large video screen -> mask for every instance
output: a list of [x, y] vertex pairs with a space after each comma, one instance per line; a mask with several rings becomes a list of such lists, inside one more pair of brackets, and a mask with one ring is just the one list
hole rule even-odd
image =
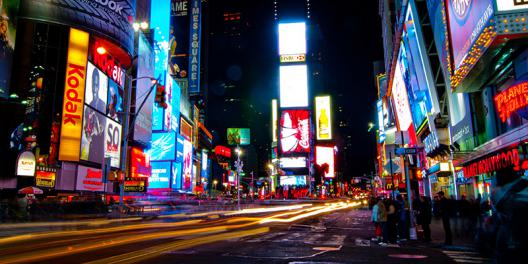
[[333, 178], [335, 177], [334, 158], [334, 148], [330, 146], [331, 147], [325, 146], [316, 146], [316, 164], [320, 166], [324, 164], [328, 164], [328, 173], [325, 173], [325, 177], [328, 178]]
[[152, 133], [152, 140], [151, 149], [147, 152], [150, 156], [152, 161], [170, 161], [175, 159], [176, 151], [176, 133], [172, 132], [164, 132], [160, 133]]
[[151, 78], [144, 78], [150, 76], [154, 76], [155, 64], [153, 51], [146, 37], [142, 34], [140, 34], [138, 40], [138, 55], [137, 64], [136, 85], [135, 102], [138, 107], [143, 102], [145, 102], [140, 111], [136, 110], [137, 114], [134, 125], [134, 132], [133, 134], [134, 140], [147, 144], [151, 141], [152, 125], [152, 118], [154, 103], [154, 96], [152, 93], [148, 98], [147, 96], [152, 86]]
[[307, 65], [292, 65], [290, 66], [280, 66], [280, 108], [291, 107], [308, 107], [308, 88]]
[[308, 110], [286, 110], [281, 112], [280, 127], [280, 143], [281, 149], [283, 154], [294, 153], [310, 153], [310, 115]]
[[193, 183], [194, 180], [192, 171], [193, 161], [193, 147], [191, 142], [185, 139], [184, 143], [184, 147], [183, 174], [183, 187], [182, 189], [189, 192], [192, 191]]
[[149, 183], [148, 189], [152, 189], [169, 188], [170, 184], [171, 171], [172, 169], [171, 162], [151, 162], [152, 172], [151, 171], [151, 175], [148, 179]]
[[306, 26], [305, 22], [298, 22], [294, 23], [280, 23], [278, 31], [279, 31], [279, 55], [306, 54]]
[[407, 92], [407, 88], [403, 76], [405, 69], [401, 69], [405, 66], [402, 62], [402, 51], [401, 49], [399, 55], [395, 69], [394, 78], [392, 86], [392, 95], [399, 127], [400, 131], [407, 131], [412, 123], [412, 117], [409, 104]]
[[86, 87], [85, 92], [85, 103], [95, 109], [102, 113], [106, 113], [106, 106], [108, 94], [108, 78], [102, 71], [97, 68], [90, 62], [88, 62], [87, 67]]
[[320, 96], [315, 98], [316, 100], [316, 115], [315, 119], [316, 125], [316, 136], [317, 140], [327, 140], [332, 139], [332, 124], [331, 113], [330, 100], [330, 96]]
[[84, 111], [84, 117], [82, 130], [81, 145], [81, 153], [80, 158], [83, 160], [98, 163], [102, 163], [104, 156], [106, 142], [105, 141], [105, 134], [107, 118], [102, 114], [97, 111], [91, 107], [85, 104]]
[[248, 128], [228, 128], [227, 131], [227, 137], [228, 145], [249, 145], [250, 143], [250, 129]]
[[111, 158], [111, 166], [116, 168], [120, 166], [121, 148], [121, 144], [122, 126], [116, 122], [111, 119], [107, 118], [106, 121], [105, 137], [104, 152], [105, 158], [107, 157]]

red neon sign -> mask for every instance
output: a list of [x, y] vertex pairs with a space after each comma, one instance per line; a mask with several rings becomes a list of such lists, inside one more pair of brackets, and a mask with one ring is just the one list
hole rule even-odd
[[141, 149], [134, 147], [130, 149], [131, 154], [130, 163], [130, 177], [132, 178], [145, 177], [150, 177], [151, 175], [151, 170], [150, 161], [148, 158], [147, 154], [142, 151]]
[[479, 175], [496, 171], [510, 167], [514, 167], [514, 170], [519, 170], [520, 166], [520, 157], [517, 149], [511, 149], [511, 150], [500, 152], [494, 155], [478, 161], [471, 163], [463, 168], [464, 177], [467, 178], [473, 177]]
[[231, 149], [224, 146], [216, 146], [214, 150], [215, 150], [216, 155], [224, 156], [225, 157], [230, 158], [231, 156]]
[[[103, 43], [96, 41], [92, 44], [92, 51], [93, 63], [99, 68], [107, 75], [119, 85], [122, 87], [124, 86], [125, 72], [121, 64], [112, 56], [107, 52], [103, 44]], [[105, 52], [101, 52], [104, 48]]]
[[496, 106], [498, 112], [500, 116], [502, 122], [506, 122], [506, 121], [511, 115], [513, 113], [518, 110], [528, 106], [528, 82], [523, 82], [512, 86], [500, 93], [495, 96], [494, 99]]

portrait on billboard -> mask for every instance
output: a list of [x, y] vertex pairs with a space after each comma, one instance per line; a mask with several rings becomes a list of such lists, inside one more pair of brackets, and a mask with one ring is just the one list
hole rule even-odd
[[108, 87], [107, 106], [107, 110], [106, 112], [109, 117], [116, 121], [121, 122], [122, 118], [122, 116], [118, 114], [123, 112], [123, 89], [122, 89], [112, 80], [110, 80], [109, 83]]
[[105, 143], [105, 139], [106, 117], [101, 114], [94, 109], [89, 106], [85, 106], [84, 112], [85, 114], [83, 122], [82, 132], [81, 147], [81, 159], [84, 160], [99, 163], [103, 162]]
[[280, 126], [280, 141], [281, 149], [283, 154], [290, 153], [310, 153], [310, 116], [308, 110], [286, 110], [281, 113]]
[[88, 62], [87, 69], [86, 83], [85, 98], [85, 103], [102, 113], [106, 113], [106, 105], [108, 93], [107, 94], [108, 86], [108, 77], [101, 71], [92, 64], [93, 63]]

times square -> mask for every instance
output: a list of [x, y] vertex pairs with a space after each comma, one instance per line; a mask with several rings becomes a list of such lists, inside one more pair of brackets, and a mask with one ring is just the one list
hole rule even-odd
[[109, 0], [0, 0], [0, 247], [0, 263], [438, 263], [526, 263], [528, 258], [528, 0]]

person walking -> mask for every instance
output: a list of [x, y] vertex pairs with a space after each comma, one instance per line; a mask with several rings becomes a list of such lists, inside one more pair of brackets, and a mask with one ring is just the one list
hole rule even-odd
[[383, 228], [387, 220], [386, 208], [382, 200], [380, 198], [377, 203], [373, 205], [371, 219], [375, 226], [375, 236], [376, 236], [375, 240], [379, 243], [383, 242]]
[[391, 199], [387, 199], [385, 206], [386, 206], [387, 218], [386, 227], [385, 231], [387, 235], [386, 243], [395, 244], [397, 243], [397, 229], [396, 227], [398, 222], [399, 216], [396, 210], [395, 202]]
[[441, 217], [445, 235], [445, 245], [452, 245], [452, 234], [451, 230], [450, 219], [452, 211], [451, 201], [444, 196], [444, 192], [440, 190], [437, 194], [439, 195], [439, 211]]
[[424, 197], [420, 197], [420, 201], [418, 209], [418, 213], [417, 220], [419, 225], [421, 225], [423, 232], [424, 237], [424, 241], [429, 242], [431, 241], [431, 231], [430, 227], [432, 216], [431, 199], [427, 196], [422, 196]]

